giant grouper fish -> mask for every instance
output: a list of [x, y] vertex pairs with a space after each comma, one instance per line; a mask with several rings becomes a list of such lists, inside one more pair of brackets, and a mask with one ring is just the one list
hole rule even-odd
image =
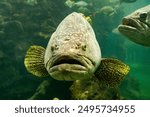
[[122, 23], [122, 24], [118, 26], [118, 28], [119, 32], [123, 34], [125, 36], [132, 41], [136, 43], [144, 46], [149, 46], [150, 48], [150, 5], [148, 5], [144, 7], [137, 10], [133, 12], [127, 16], [123, 18]]
[[96, 39], [95, 34], [91, 26], [82, 14], [74, 12], [70, 14], [58, 25], [58, 26], [56, 30], [52, 35], [50, 39], [46, 48], [46, 49], [40, 46], [32, 46], [28, 49], [24, 62], [25, 66], [29, 72], [36, 76], [41, 77], [45, 77], [49, 75], [53, 78], [57, 80], [70, 81], [82, 80], [96, 78], [101, 83], [106, 84], [110, 86], [115, 86], [119, 84], [128, 73], [129, 71], [129, 66], [118, 60], [117, 59], [107, 58], [102, 59], [101, 56], [101, 52], [100, 47]]

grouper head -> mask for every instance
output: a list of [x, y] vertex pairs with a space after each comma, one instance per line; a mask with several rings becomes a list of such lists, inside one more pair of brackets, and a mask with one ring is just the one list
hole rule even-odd
[[119, 25], [118, 29], [120, 32], [121, 33], [129, 39], [134, 42], [140, 44], [144, 46], [150, 46], [150, 5], [149, 5], [147, 6], [146, 6], [135, 11], [129, 15], [123, 18], [122, 23], [123, 24]]
[[95, 34], [92, 28], [85, 18], [82, 16], [84, 15], [74, 12], [70, 14], [59, 24], [59, 25], [56, 30], [52, 35], [50, 39], [45, 52], [44, 61], [45, 67], [50, 75], [55, 79], [58, 80], [69, 80], [86, 79], [90, 78], [92, 73], [94, 73], [96, 69], [100, 63], [101, 53], [100, 48], [96, 39]]

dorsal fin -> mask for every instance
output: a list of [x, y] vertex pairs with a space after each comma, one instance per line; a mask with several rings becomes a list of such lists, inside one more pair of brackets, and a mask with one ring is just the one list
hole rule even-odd
[[96, 78], [98, 78], [99, 82], [103, 84], [101, 85], [106, 85], [110, 87], [115, 87], [119, 85], [120, 83], [128, 73], [130, 69], [129, 66], [120, 61], [116, 59], [108, 58], [104, 59], [102, 59], [100, 64], [98, 68], [95, 73]]
[[24, 62], [25, 66], [28, 71], [29, 72], [36, 76], [41, 77], [45, 77], [49, 75], [44, 65], [44, 61], [45, 49], [43, 47], [39, 46], [31, 46], [28, 50], [26, 54]]

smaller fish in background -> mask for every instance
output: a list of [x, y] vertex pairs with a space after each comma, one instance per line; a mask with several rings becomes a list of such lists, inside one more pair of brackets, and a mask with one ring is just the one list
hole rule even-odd
[[90, 14], [91, 13], [89, 9], [86, 7], [80, 7], [76, 10], [80, 13], [86, 14]]
[[108, 16], [111, 16], [115, 14], [116, 13], [117, 13], [115, 9], [111, 6], [105, 6], [100, 9], [101, 10], [96, 11], [96, 13], [100, 13], [104, 14]]
[[88, 6], [88, 3], [84, 1], [80, 0], [82, 1], [78, 1], [76, 2], [72, 0], [66, 0], [65, 5], [69, 7], [69, 8], [73, 8], [74, 6], [79, 7], [84, 7]]
[[88, 3], [84, 1], [77, 1], [79, 2], [75, 2], [75, 6], [80, 7], [84, 7], [88, 6]]
[[38, 4], [37, 0], [26, 0], [25, 3], [29, 5], [33, 6], [37, 4]]
[[138, 1], [136, 0], [109, 0], [110, 3], [116, 3], [114, 4], [118, 3], [116, 4], [120, 3], [118, 4], [125, 3], [132, 3]]
[[122, 3], [133, 3], [137, 1], [138, 0], [109, 0], [109, 2], [111, 5], [112, 6], [114, 7], [112, 8], [118, 9]]
[[125, 16], [122, 20], [122, 25], [121, 23], [118, 27], [119, 32], [125, 36], [130, 40], [136, 43], [144, 46], [149, 46], [150, 48], [150, 5], [148, 5], [146, 6], [141, 8], [133, 12], [127, 16]]
[[70, 0], [66, 0], [65, 5], [69, 7], [70, 8], [72, 8], [74, 6], [75, 2], [76, 1]]
[[119, 0], [121, 4], [122, 3], [124, 2], [125, 3], [132, 3], [138, 1], [136, 0]]

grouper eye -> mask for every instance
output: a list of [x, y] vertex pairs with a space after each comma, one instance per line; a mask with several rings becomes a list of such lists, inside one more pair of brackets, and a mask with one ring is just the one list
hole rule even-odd
[[86, 45], [82, 45], [82, 50], [85, 51], [86, 51]]
[[147, 16], [147, 13], [145, 12], [140, 14], [140, 19], [145, 20], [146, 20]]

